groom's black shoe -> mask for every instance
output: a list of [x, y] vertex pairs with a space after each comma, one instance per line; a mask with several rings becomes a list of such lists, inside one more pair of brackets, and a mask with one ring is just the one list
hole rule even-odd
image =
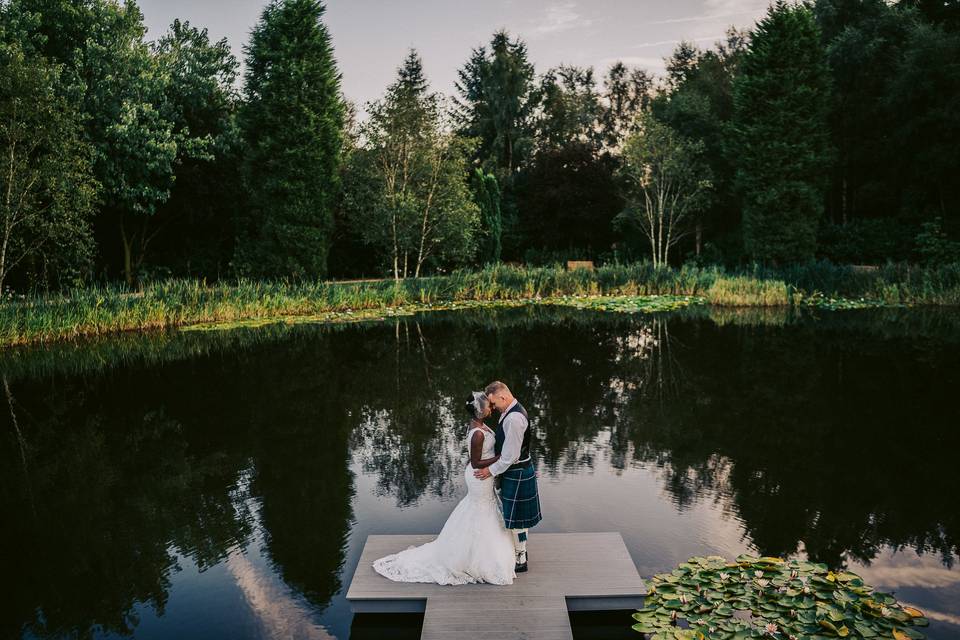
[[521, 573], [528, 571], [528, 555], [525, 551], [517, 556], [517, 561], [515, 565], [515, 573]]

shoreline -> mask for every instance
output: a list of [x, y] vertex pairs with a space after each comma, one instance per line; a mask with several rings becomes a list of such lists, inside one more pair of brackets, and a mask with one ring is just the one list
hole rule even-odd
[[960, 306], [960, 264], [933, 268], [893, 264], [865, 274], [849, 267], [818, 263], [776, 272], [756, 269], [751, 273], [729, 273], [717, 267], [654, 268], [646, 262], [632, 265], [611, 265], [592, 270], [567, 271], [559, 267], [527, 268], [500, 266], [479, 271], [407, 280], [296, 283], [245, 281], [207, 285], [204, 281], [174, 280], [147, 285], [135, 293], [118, 287], [90, 287], [62, 296], [38, 296], [0, 303], [0, 348], [74, 341], [103, 336], [167, 329], [195, 331], [279, 323], [333, 323], [378, 320], [401, 315], [468, 308], [537, 305], [561, 305], [583, 310], [629, 313], [652, 313], [702, 305], [721, 307], [848, 309], [923, 306]]

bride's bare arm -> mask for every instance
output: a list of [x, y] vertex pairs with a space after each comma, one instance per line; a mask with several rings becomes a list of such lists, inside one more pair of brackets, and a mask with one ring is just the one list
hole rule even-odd
[[473, 468], [476, 469], [485, 468], [491, 465], [498, 460], [501, 456], [497, 455], [490, 458], [480, 460], [475, 464], [472, 463]]
[[499, 455], [485, 459], [481, 459], [484, 440], [484, 434], [480, 431], [476, 431], [471, 438], [470, 449], [471, 466], [475, 469], [484, 468], [492, 464], [499, 459]]

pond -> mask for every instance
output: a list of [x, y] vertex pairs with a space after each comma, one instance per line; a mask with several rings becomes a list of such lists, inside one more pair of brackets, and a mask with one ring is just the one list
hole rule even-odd
[[[690, 310], [672, 315], [645, 316], [531, 307], [412, 316], [381, 322], [333, 326], [305, 325], [125, 336], [91, 343], [0, 352], [4, 399], [0, 419], [0, 541], [8, 584], [0, 609], [1, 637], [280, 638], [417, 637], [416, 621], [352, 615], [344, 596], [367, 534], [436, 533], [464, 491], [461, 471], [465, 463], [463, 398], [495, 377], [507, 381], [532, 414], [545, 519], [535, 532], [620, 531], [642, 576], [670, 569], [691, 555], [755, 553], [804, 557], [857, 571], [870, 583], [927, 612], [930, 638], [960, 638], [960, 474], [956, 462], [960, 445], [960, 320], [953, 310], [873, 310], [807, 314]], [[628, 613], [601, 620], [574, 619], [577, 637], [606, 637], [595, 625], [631, 625]]]

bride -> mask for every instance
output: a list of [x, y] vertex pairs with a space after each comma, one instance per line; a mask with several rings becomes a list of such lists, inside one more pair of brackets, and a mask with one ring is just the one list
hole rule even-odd
[[512, 584], [515, 577], [515, 553], [512, 534], [505, 528], [500, 502], [495, 492], [492, 477], [481, 480], [474, 477], [474, 470], [488, 466], [499, 458], [494, 454], [495, 440], [493, 431], [482, 422], [491, 414], [490, 404], [485, 394], [474, 391], [465, 404], [471, 418], [467, 435], [470, 451], [470, 460], [464, 472], [468, 493], [454, 509], [435, 540], [376, 560], [373, 564], [375, 571], [392, 580], [403, 582], [425, 582], [449, 585], [483, 582], [501, 585]]

